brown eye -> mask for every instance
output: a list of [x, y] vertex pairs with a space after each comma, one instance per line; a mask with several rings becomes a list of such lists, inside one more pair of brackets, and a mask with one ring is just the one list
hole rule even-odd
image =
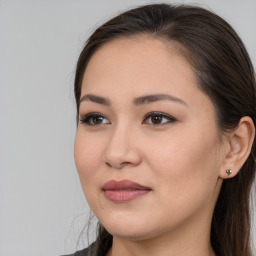
[[145, 120], [150, 120], [150, 122], [145, 122], [152, 125], [153, 125], [160, 126], [158, 125], [163, 125], [168, 123], [172, 123], [178, 120], [176, 120], [176, 119], [168, 115], [164, 114], [160, 112], [152, 112], [146, 115]]
[[153, 124], [160, 124], [162, 121], [162, 116], [152, 116], [151, 119]]
[[100, 116], [95, 116], [91, 118], [92, 124], [100, 124], [102, 122], [103, 118]]
[[105, 117], [99, 114], [94, 113], [90, 113], [80, 118], [80, 122], [83, 124], [91, 126], [95, 126], [97, 125], [109, 123], [108, 120], [107, 122], [103, 120], [107, 120]]

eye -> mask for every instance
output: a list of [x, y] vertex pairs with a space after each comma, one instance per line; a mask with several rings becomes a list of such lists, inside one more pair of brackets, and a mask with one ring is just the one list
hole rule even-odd
[[157, 126], [162, 125], [169, 123], [174, 123], [172, 122], [178, 121], [176, 119], [168, 115], [164, 114], [160, 112], [152, 112], [148, 113], [145, 117], [145, 121], [146, 120], [148, 119], [152, 121], [150, 122], [149, 123], [149, 124]]
[[[143, 123], [147, 123], [151, 125], [158, 126], [177, 121], [176, 119], [168, 115], [164, 114], [160, 112], [150, 112], [145, 116], [144, 120], [146, 120], [148, 119], [152, 121], [148, 122], [143, 121]], [[98, 113], [90, 113], [86, 115], [81, 117], [80, 118], [80, 123], [90, 126], [95, 126], [103, 124], [110, 124], [110, 123], [102, 114]]]
[[105, 120], [108, 120], [102, 115], [98, 113], [90, 113], [82, 117], [80, 117], [80, 122], [83, 124], [90, 126], [95, 126], [97, 125], [110, 123], [110, 122]]

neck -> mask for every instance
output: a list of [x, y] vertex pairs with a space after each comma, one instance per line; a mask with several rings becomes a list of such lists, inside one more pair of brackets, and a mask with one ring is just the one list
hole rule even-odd
[[216, 256], [210, 244], [210, 242], [205, 244], [202, 240], [198, 243], [187, 243], [185, 239], [182, 246], [176, 244], [172, 241], [153, 241], [149, 240], [141, 241], [129, 241], [113, 237], [113, 243], [112, 247], [106, 256], [116, 256], [120, 255], [125, 256]]
[[209, 215], [203, 219], [202, 215], [196, 220], [191, 221], [191, 219], [187, 221], [183, 225], [176, 229], [171, 232], [159, 235], [154, 234], [154, 237], [144, 237], [143, 239], [137, 238], [126, 238], [115, 236], [113, 236], [113, 242], [112, 247], [106, 256], [120, 256], [118, 255], [127, 256], [216, 256], [211, 246], [210, 239], [210, 226], [212, 216]]

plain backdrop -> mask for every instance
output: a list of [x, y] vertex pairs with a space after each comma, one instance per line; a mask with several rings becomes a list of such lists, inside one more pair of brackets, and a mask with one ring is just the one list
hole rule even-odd
[[[126, 9], [132, 7], [146, 3], [156, 3], [160, 1], [129, 0], [104, 0], [100, 1], [78, 0], [0, 0], [0, 181], [0, 256], [56, 256], [73, 252], [87, 244], [79, 243], [76, 249], [76, 244], [80, 233], [87, 220], [89, 211], [82, 192], [76, 171], [73, 156], [73, 144], [76, 130], [75, 119], [75, 103], [73, 93], [73, 83], [76, 60], [88, 35], [98, 26], [108, 19]], [[175, 3], [196, 3], [214, 11], [231, 23], [243, 40], [256, 67], [256, 0], [225, 0], [194, 1], [161, 1]]]

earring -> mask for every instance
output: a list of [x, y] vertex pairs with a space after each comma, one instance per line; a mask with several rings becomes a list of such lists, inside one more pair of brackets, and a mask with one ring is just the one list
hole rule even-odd
[[232, 173], [232, 170], [228, 169], [227, 168], [226, 172], [229, 177]]

